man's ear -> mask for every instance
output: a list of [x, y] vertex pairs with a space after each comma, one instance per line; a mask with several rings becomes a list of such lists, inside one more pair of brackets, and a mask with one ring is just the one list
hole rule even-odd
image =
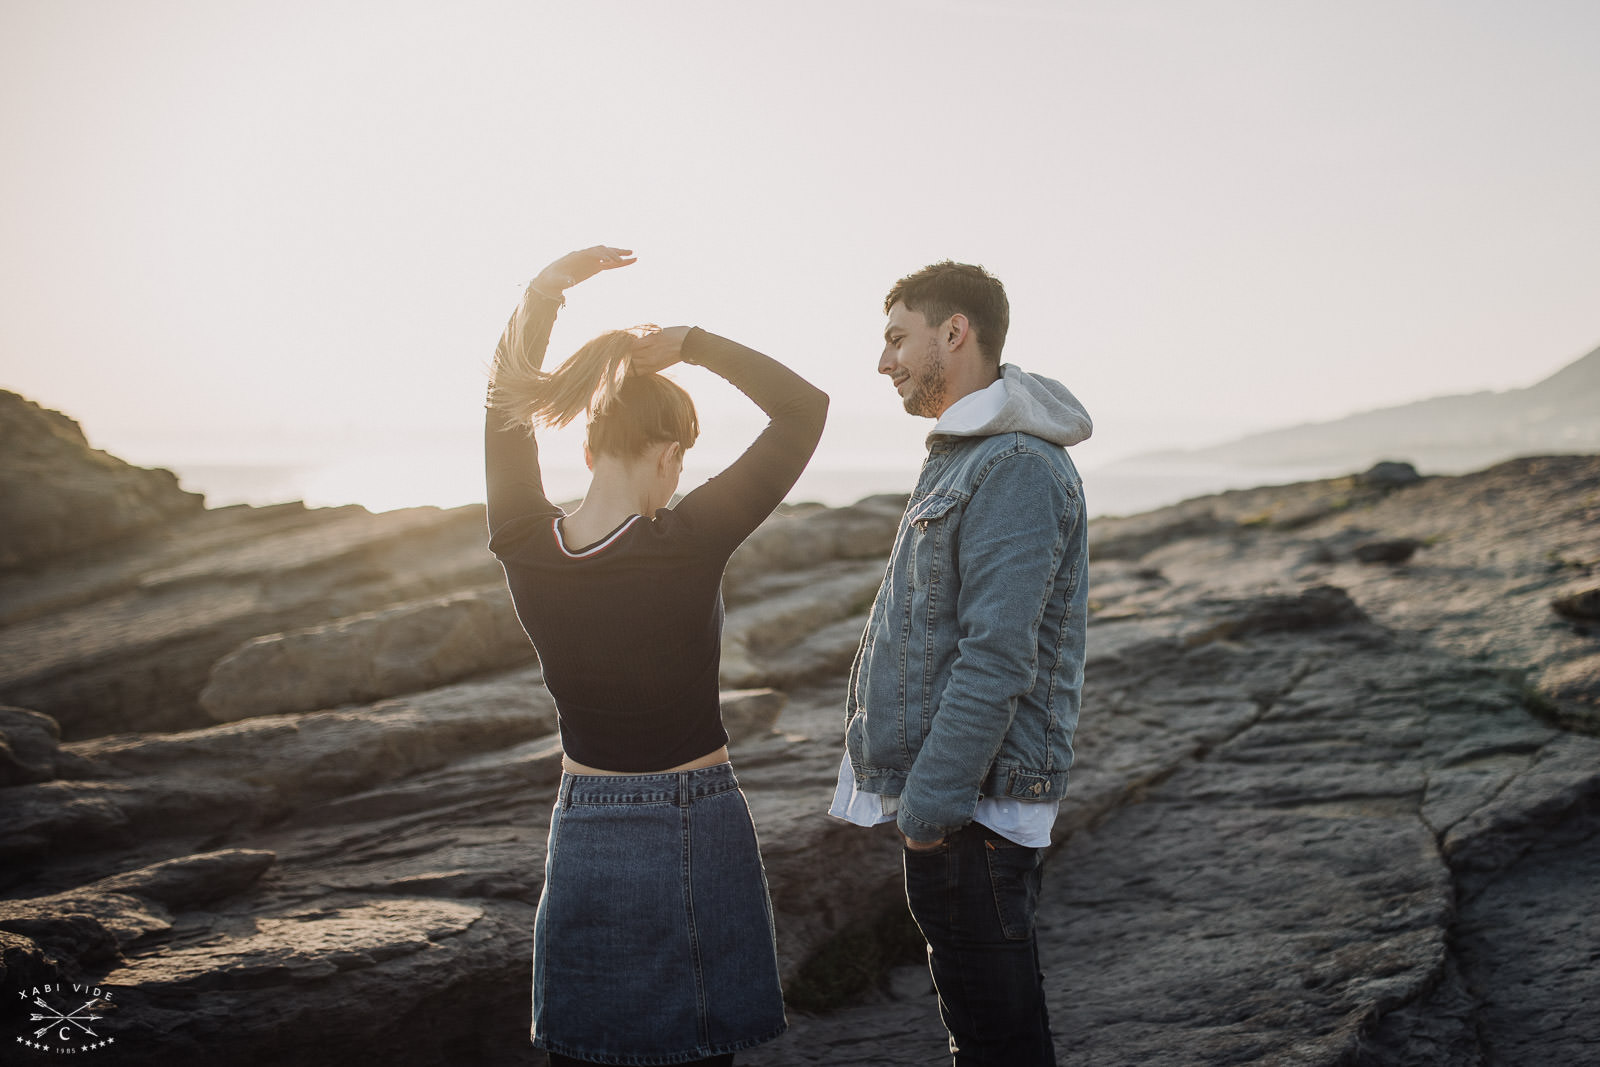
[[955, 313], [944, 323], [942, 340], [944, 340], [948, 349], [954, 351], [969, 339], [975, 339], [968, 319], [963, 313]]

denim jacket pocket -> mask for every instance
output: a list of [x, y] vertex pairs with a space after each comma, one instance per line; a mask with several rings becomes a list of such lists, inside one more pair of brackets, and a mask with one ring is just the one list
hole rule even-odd
[[907, 579], [909, 587], [914, 590], [924, 590], [939, 581], [945, 567], [948, 554], [949, 529], [960, 498], [944, 495], [931, 495], [911, 506], [906, 513], [906, 522], [910, 537]]

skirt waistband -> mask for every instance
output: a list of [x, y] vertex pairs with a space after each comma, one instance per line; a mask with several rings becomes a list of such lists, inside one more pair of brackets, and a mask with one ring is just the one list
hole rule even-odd
[[723, 762], [712, 766], [684, 771], [629, 775], [585, 775], [563, 772], [559, 792], [559, 803], [566, 808], [575, 805], [617, 805], [675, 803], [685, 807], [695, 799], [714, 795], [739, 788], [730, 762]]

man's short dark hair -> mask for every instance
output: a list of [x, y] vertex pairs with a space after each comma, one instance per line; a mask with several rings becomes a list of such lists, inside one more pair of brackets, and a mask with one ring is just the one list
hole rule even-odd
[[908, 310], [920, 312], [927, 325], [936, 326], [957, 313], [964, 314], [975, 331], [979, 352], [998, 366], [1009, 326], [1009, 303], [1002, 283], [982, 267], [945, 260], [925, 267], [898, 280], [885, 298], [884, 311], [887, 315], [896, 302], [902, 302]]

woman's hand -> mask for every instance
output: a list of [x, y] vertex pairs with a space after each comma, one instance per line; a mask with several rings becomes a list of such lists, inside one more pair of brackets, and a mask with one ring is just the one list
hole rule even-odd
[[630, 359], [629, 373], [639, 375], [657, 373], [680, 361], [682, 345], [691, 327], [685, 325], [665, 328], [654, 328], [645, 333], [635, 342]]
[[630, 265], [636, 261], [631, 250], [606, 246], [596, 246], [566, 254], [544, 268], [532, 283], [538, 290], [552, 297], [602, 271]]

